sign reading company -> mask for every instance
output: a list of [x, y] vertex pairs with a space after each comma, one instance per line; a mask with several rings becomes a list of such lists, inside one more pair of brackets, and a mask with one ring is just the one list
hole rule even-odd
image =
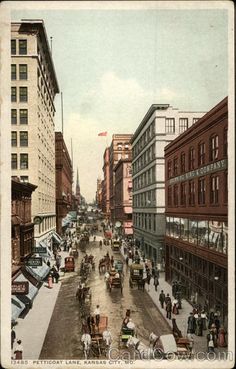
[[16, 281], [12, 283], [12, 287], [11, 289], [13, 290], [10, 292], [14, 295], [15, 294], [23, 294], [27, 295], [29, 292], [29, 282], [25, 281], [20, 282]]
[[184, 174], [176, 177], [169, 180], [169, 184], [172, 184], [184, 181], [191, 179], [208, 174], [222, 170], [226, 169], [227, 167], [227, 159], [223, 159], [218, 161], [200, 168]]
[[37, 253], [46, 253], [47, 251], [46, 247], [34, 247], [34, 252]]
[[30, 258], [27, 260], [26, 261], [26, 265], [29, 266], [33, 267], [42, 266], [42, 258], [40, 257], [36, 257], [34, 258]]

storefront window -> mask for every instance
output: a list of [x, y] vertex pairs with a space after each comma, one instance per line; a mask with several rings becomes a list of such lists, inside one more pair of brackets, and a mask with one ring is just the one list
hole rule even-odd
[[166, 235], [168, 235], [169, 237], [170, 233], [170, 217], [166, 217]]
[[195, 221], [189, 220], [189, 242], [192, 243], [197, 243], [197, 221], [193, 220]]
[[222, 235], [223, 251], [222, 249], [223, 253], [227, 254], [228, 244], [228, 224], [227, 222], [223, 222], [223, 231]]
[[208, 221], [199, 221], [198, 224], [198, 244], [201, 246], [208, 247], [208, 239], [209, 235], [208, 226]]
[[180, 238], [185, 241], [188, 241], [189, 232], [188, 229], [188, 219], [180, 218]]
[[209, 224], [209, 248], [215, 250], [219, 252], [223, 252], [223, 246], [222, 241], [223, 235], [222, 237], [223, 229], [223, 222], [214, 221], [210, 221]]
[[180, 218], [171, 218], [170, 229], [170, 236], [175, 238], [179, 238], [180, 236]]

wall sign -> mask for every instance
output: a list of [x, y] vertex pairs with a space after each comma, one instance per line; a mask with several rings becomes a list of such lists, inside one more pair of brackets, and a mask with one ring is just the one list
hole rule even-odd
[[26, 265], [29, 266], [33, 267], [42, 266], [42, 258], [40, 257], [36, 257], [34, 258], [30, 258], [27, 260], [26, 261]]
[[11, 293], [14, 295], [18, 294], [22, 294], [27, 295], [29, 292], [29, 282], [25, 281], [26, 282], [21, 281], [23, 282], [14, 281], [13, 283], [12, 281], [12, 286], [11, 290], [12, 289]]

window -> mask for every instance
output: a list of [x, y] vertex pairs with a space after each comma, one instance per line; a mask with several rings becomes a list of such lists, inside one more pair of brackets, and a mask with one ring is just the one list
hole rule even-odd
[[28, 98], [27, 87], [20, 87], [20, 102], [27, 102], [28, 100]]
[[174, 175], [177, 176], [178, 174], [178, 158], [174, 158]]
[[17, 154], [11, 154], [11, 169], [17, 169]]
[[15, 109], [11, 109], [11, 124], [17, 124], [17, 110]]
[[194, 181], [189, 181], [189, 205], [194, 205], [195, 203], [195, 185]]
[[228, 147], [228, 143], [227, 136], [228, 132], [227, 128], [225, 128], [223, 134], [223, 154], [226, 158], [227, 157]]
[[20, 124], [28, 124], [28, 110], [26, 109], [20, 109]]
[[27, 80], [27, 65], [25, 64], [20, 64], [19, 67], [19, 79], [22, 80]]
[[172, 206], [172, 188], [170, 185], [168, 188], [168, 206]]
[[19, 54], [22, 55], [26, 55], [27, 53], [27, 40], [19, 40]]
[[181, 173], [184, 173], [186, 169], [186, 162], [185, 158], [185, 156], [186, 158], [185, 153], [181, 153]]
[[173, 118], [166, 118], [165, 125], [165, 129], [166, 133], [175, 133], [175, 119]]
[[17, 132], [16, 131], [12, 131], [11, 134], [11, 145], [12, 147], [16, 147], [17, 145]]
[[205, 163], [205, 144], [204, 142], [200, 142], [198, 148], [198, 164], [200, 165], [204, 165]]
[[167, 176], [168, 174], [168, 179], [171, 178], [172, 172], [171, 168], [172, 170], [172, 164], [170, 160], [168, 162], [167, 172], [168, 170]]
[[26, 131], [21, 131], [20, 134], [20, 146], [23, 147], [27, 147], [28, 145], [28, 132]]
[[28, 169], [28, 154], [20, 154], [20, 169]]
[[200, 205], [204, 205], [205, 203], [205, 199], [206, 187], [205, 178], [200, 178], [198, 182], [198, 202]]
[[218, 204], [219, 194], [219, 177], [217, 176], [213, 176], [211, 177], [210, 194], [210, 200], [211, 204]]
[[218, 135], [215, 135], [210, 138], [210, 161], [214, 161], [214, 160], [218, 159]]
[[11, 80], [16, 80], [16, 64], [11, 64]]
[[182, 205], [186, 205], [186, 183], [181, 183], [180, 190], [180, 204]]
[[11, 102], [16, 102], [17, 100], [17, 92], [16, 87], [11, 87]]
[[16, 41], [17, 40], [13, 39], [11, 41], [11, 55], [16, 55]]
[[193, 118], [193, 124], [197, 122], [200, 118]]
[[195, 161], [195, 150], [192, 146], [189, 151], [189, 170], [193, 170], [194, 169]]
[[174, 185], [174, 206], [178, 206], [178, 185]]
[[224, 202], [227, 203], [228, 203], [228, 173], [226, 172], [224, 172]]
[[181, 133], [187, 130], [188, 128], [188, 118], [180, 118], [179, 121], [179, 133]]
[[28, 183], [29, 181], [29, 177], [27, 176], [20, 176], [20, 181], [24, 183]]
[[122, 150], [122, 143], [118, 143], [117, 145], [117, 149], [120, 150]]

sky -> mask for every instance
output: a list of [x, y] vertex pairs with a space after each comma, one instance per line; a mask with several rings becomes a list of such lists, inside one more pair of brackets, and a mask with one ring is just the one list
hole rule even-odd
[[[74, 182], [76, 179], [76, 170], [79, 169], [81, 192], [88, 202], [95, 198], [97, 177], [103, 178], [102, 170], [104, 149], [111, 143], [113, 133], [134, 133], [151, 105], [157, 103], [165, 103], [181, 110], [208, 111], [224, 98], [228, 93], [227, 11], [223, 9], [187, 10], [136, 9], [130, 10], [84, 10], [24, 10], [12, 12], [12, 20], [18, 21], [24, 18], [44, 20], [48, 39], [52, 38], [52, 53], [60, 90], [63, 91], [64, 137], [70, 153], [72, 140], [73, 150]], [[56, 109], [56, 130], [61, 130], [61, 98], [58, 94], [55, 101]], [[98, 133], [108, 131], [108, 137], [98, 137]]]

